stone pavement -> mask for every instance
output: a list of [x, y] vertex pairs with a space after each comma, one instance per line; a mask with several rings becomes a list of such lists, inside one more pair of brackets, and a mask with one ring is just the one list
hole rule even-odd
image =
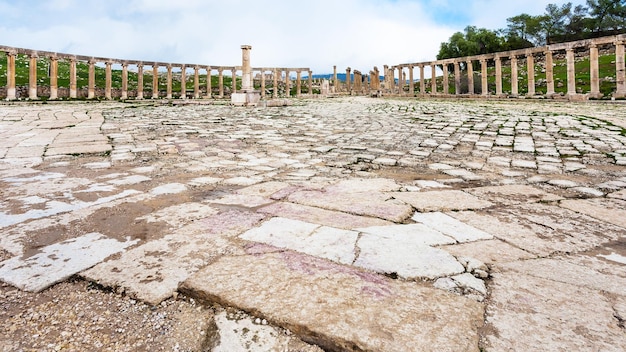
[[[205, 302], [245, 312], [267, 323], [269, 330], [243, 321], [229, 324], [228, 314], [217, 315], [212, 325], [219, 341], [214, 350], [243, 349], [285, 350], [287, 343], [280, 330], [327, 350], [444, 350], [448, 351], [555, 350], [622, 351], [626, 343], [626, 106], [618, 103], [567, 103], [530, 101], [358, 99], [295, 100], [292, 106], [273, 108], [233, 108], [223, 105], [183, 105], [99, 103], [0, 104], [0, 280], [20, 289], [37, 292], [72, 277], [79, 277], [154, 305], [184, 294]], [[245, 334], [254, 326], [259, 336], [253, 341]]]

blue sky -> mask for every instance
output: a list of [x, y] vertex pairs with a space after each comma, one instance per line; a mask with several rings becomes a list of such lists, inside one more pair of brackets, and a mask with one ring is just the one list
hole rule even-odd
[[[0, 0], [0, 45], [105, 57], [214, 65], [231, 65], [241, 63], [241, 44], [252, 44], [252, 66], [309, 67], [316, 73], [330, 73], [334, 64], [343, 73], [347, 66], [366, 72], [377, 66], [434, 60], [441, 43], [468, 25], [496, 29], [506, 27], [506, 18], [523, 13], [541, 15], [549, 3], [562, 4], [567, 1], [532, 0], [518, 1], [486, 0], [308, 0], [295, 1], [275, 0], [46, 0]], [[585, 4], [585, 0], [570, 0], [574, 5]]]

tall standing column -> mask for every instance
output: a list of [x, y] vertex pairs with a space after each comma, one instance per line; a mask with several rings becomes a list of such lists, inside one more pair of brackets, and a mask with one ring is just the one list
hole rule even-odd
[[159, 97], [159, 78], [158, 67], [159, 67], [157, 63], [154, 63], [152, 67], [153, 67], [153, 71], [152, 92], [152, 99], [158, 99]]
[[351, 94], [351, 68], [349, 67], [347, 68], [346, 69], [346, 89], [349, 94]]
[[263, 69], [261, 69], [261, 97], [264, 98], [265, 98], [266, 94], [266, 83], [265, 70]]
[[70, 98], [74, 98], [73, 99], [77, 98], [77, 62], [75, 57], [71, 57], [73, 58], [70, 58], [69, 79], [70, 81], [69, 86], [70, 84], [69, 90]]
[[34, 99], [32, 100], [38, 99], [37, 94], [37, 60], [38, 56], [35, 52], [30, 55], [29, 70], [29, 99]]
[[460, 65], [458, 61], [455, 61], [454, 64], [455, 87], [455, 94], [457, 95], [461, 94], [461, 76]]
[[16, 100], [16, 79], [15, 64], [17, 53], [14, 51], [8, 51], [7, 54], [7, 100]]
[[555, 94], [554, 80], [553, 73], [553, 58], [552, 51], [548, 50], [544, 52], [545, 56], [546, 78], [547, 89], [546, 94], [547, 96], [551, 96]]
[[143, 91], [144, 79], [143, 66], [143, 62], [139, 62], [137, 65], [138, 69], [137, 78], [137, 94], [136, 99], [139, 100], [143, 99], [144, 97]]
[[89, 68], [88, 69], [88, 99], [94, 99], [95, 97], [95, 60], [92, 59], [88, 61]]
[[599, 75], [598, 48], [596, 44], [591, 44], [590, 47], [590, 94], [592, 98], [599, 98], [602, 96], [600, 93]]
[[58, 58], [54, 56], [50, 57], [50, 95], [49, 99], [54, 100], [58, 99]]
[[409, 70], [409, 94], [411, 97], [415, 96], [414, 83], [414, 66], [410, 65], [408, 66]]
[[573, 48], [566, 49], [567, 73], [567, 95], [572, 96], [576, 95], [576, 89], [575, 66], [575, 61], [574, 52]]
[[128, 65], [125, 61], [122, 64], [122, 85], [121, 100], [124, 100], [128, 99]]
[[200, 97], [199, 78], [199, 66], [195, 65], [197, 66], [194, 66], [194, 99], [199, 99]]
[[502, 84], [502, 66], [501, 57], [499, 56], [495, 56], [494, 61], [495, 59], [495, 75], [496, 95], [497, 97], [501, 97], [503, 93]]
[[180, 99], [186, 99], [187, 97], [186, 91], [187, 89], [186, 85], [187, 81], [186, 74], [186, 65], [182, 65], [181, 68], [181, 82]]
[[424, 64], [419, 64], [420, 85], [420, 94], [424, 95], [425, 93], [426, 95], [425, 80], [425, 75], [424, 68]]
[[433, 63], [431, 63], [431, 94], [436, 94], [437, 92], [436, 72], [436, 65]]
[[224, 87], [223, 72], [223, 68], [220, 67], [216, 70], [218, 70], [218, 78], [219, 98], [223, 98], [224, 96]]
[[312, 71], [310, 69], [308, 72], [308, 94], [311, 95], [313, 94], [312, 75]]
[[486, 58], [482, 58], [480, 59], [481, 69], [481, 95], [483, 96], [487, 96], [489, 95], [488, 86], [488, 77], [487, 62]]
[[290, 77], [290, 72], [289, 70], [285, 70], [285, 87], [286, 85], [285, 91], [287, 97], [290, 97], [291, 95], [291, 87], [290, 82], [291, 84]]
[[205, 98], [209, 98], [209, 100], [212, 96], [212, 89], [211, 74], [212, 68], [209, 66], [206, 67], [207, 83], [207, 88]]
[[301, 72], [300, 70], [296, 70], [296, 96], [299, 97], [301, 96]]
[[250, 59], [250, 52], [252, 48], [250, 45], [241, 45], [242, 53], [242, 92], [246, 93], [253, 90], [252, 75]]
[[448, 69], [448, 65], [444, 63], [442, 66], [443, 74], [443, 93], [446, 95], [450, 94], [449, 93], [449, 84]]
[[166, 89], [166, 99], [172, 99], [172, 85], [173, 81], [172, 66], [173, 65], [169, 64], [167, 66]]
[[517, 57], [514, 55], [510, 57], [511, 73], [511, 95], [514, 97], [518, 96], [518, 62]]
[[398, 95], [403, 95], [405, 82], [403, 79], [403, 66], [399, 66], [397, 67], [398, 71], [398, 91], [397, 89]]
[[616, 72], [616, 91], [612, 97], [618, 98], [622, 98], [626, 97], [626, 89], [625, 50], [625, 40], [615, 42]]
[[236, 72], [236, 68], [232, 68], [234, 69], [231, 69], [231, 94], [236, 93], [237, 91], [237, 83]]
[[333, 67], [333, 84], [335, 91], [335, 93], [338, 92], [337, 72], [337, 67], [335, 64]]
[[532, 53], [527, 53], [526, 55], [527, 67], [527, 71], [528, 91], [527, 96], [531, 97], [535, 95], [535, 76], [534, 57]]
[[467, 71], [468, 79], [468, 94], [472, 95], [473, 94], [475, 93], [474, 88], [474, 80], [473, 67], [473, 63], [471, 60], [467, 61], [466, 62]]
[[274, 67], [273, 74], [273, 98], [278, 98], [278, 70], [275, 68]]
[[108, 62], [105, 62], [105, 99], [110, 100], [112, 99], [112, 92], [111, 94], [112, 86], [112, 70], [111, 68], [112, 64], [110, 61], [106, 61]]

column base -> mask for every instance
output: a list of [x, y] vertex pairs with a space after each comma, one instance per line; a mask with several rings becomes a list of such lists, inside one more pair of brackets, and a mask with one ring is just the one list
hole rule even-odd
[[612, 99], [625, 99], [626, 97], [626, 92], [616, 92], [612, 94]]
[[257, 106], [260, 100], [261, 94], [260, 96], [260, 91], [255, 91], [253, 90], [248, 92], [236, 93], [231, 94], [231, 105], [238, 106]]
[[602, 93], [598, 92], [593, 92], [588, 94], [588, 99], [601, 99], [604, 95]]
[[585, 101], [589, 99], [588, 95], [587, 94], [583, 94], [573, 93], [571, 94], [566, 94], [567, 99], [570, 101]]

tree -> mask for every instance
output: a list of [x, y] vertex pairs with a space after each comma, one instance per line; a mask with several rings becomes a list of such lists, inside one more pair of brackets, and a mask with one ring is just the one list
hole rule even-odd
[[537, 45], [541, 44], [544, 40], [541, 22], [542, 18], [541, 16], [533, 16], [523, 13], [523, 14], [516, 16], [507, 19], [507, 28], [503, 30], [508, 42], [511, 43], [523, 43], [524, 46], [530, 43]]
[[597, 34], [600, 34], [604, 32], [616, 32], [626, 28], [626, 0], [587, 0], [587, 3], [592, 20], [592, 31]]
[[441, 43], [439, 52], [437, 56], [439, 60], [443, 59], [483, 54], [496, 52], [503, 50], [503, 39], [499, 36], [497, 32], [482, 28], [478, 28], [474, 26], [469, 26], [465, 28], [464, 33], [458, 32], [454, 33], [450, 38], [448, 42]]

